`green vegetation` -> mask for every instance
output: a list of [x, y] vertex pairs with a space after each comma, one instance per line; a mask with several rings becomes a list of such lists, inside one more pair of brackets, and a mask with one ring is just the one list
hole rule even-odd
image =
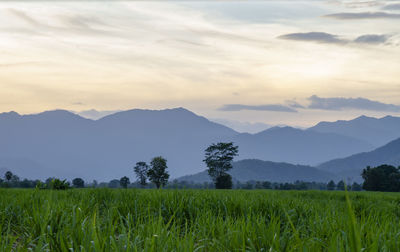
[[303, 251], [400, 251], [400, 194], [394, 193], [350, 192], [347, 198], [345, 192], [339, 191], [330, 192], [324, 191], [222, 190], [203, 190], [75, 189], [65, 190], [0, 189], [0, 251], [102, 251]]
[[400, 167], [397, 168], [393, 166], [389, 165], [380, 165], [380, 166], [372, 168], [369, 166], [362, 171], [362, 176], [364, 180], [363, 188], [368, 191], [379, 191], [396, 192], [400, 192]]
[[232, 179], [231, 175], [226, 173], [233, 168], [232, 163], [234, 157], [238, 155], [238, 146], [234, 146], [232, 142], [224, 143], [220, 142], [220, 143], [210, 145], [205, 151], [205, 159], [203, 160], [206, 164], [208, 168], [207, 171], [209, 175], [215, 183], [215, 189], [232, 189]]

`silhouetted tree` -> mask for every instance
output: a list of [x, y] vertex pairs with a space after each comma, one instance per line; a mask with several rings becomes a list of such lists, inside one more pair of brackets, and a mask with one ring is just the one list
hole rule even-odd
[[334, 181], [333, 180], [329, 181], [329, 183], [327, 185], [327, 190], [335, 190], [335, 188], [336, 186]]
[[120, 182], [121, 187], [126, 189], [127, 187], [130, 183], [130, 181], [128, 177], [125, 176], [121, 178], [119, 182]]
[[72, 180], [72, 185], [73, 183], [74, 187], [78, 188], [82, 188], [84, 187], [84, 183], [85, 183], [83, 179], [81, 178], [76, 178]]
[[155, 184], [158, 189], [162, 186], [165, 186], [168, 181], [169, 175], [167, 171], [167, 160], [160, 156], [152, 159], [150, 163], [151, 168], [148, 170], [147, 175], [148, 176], [150, 181]]
[[116, 179], [112, 179], [114, 180], [109, 181], [108, 186], [110, 188], [116, 188], [120, 187], [120, 180]]
[[232, 178], [230, 174], [225, 173], [216, 178], [216, 182], [215, 184], [217, 189], [232, 189]]
[[[210, 145], [205, 151], [205, 159], [203, 160], [206, 164], [208, 168], [208, 174], [213, 180], [217, 189], [229, 189], [233, 187], [231, 185], [229, 188], [223, 187], [218, 187], [220, 186], [232, 184], [232, 182], [228, 183], [226, 182], [227, 179], [231, 179], [231, 175], [227, 176], [227, 172], [232, 168], [232, 161], [234, 157], [238, 154], [238, 146], [234, 146], [232, 142], [224, 143], [220, 142], [220, 143]], [[225, 181], [224, 183], [217, 182], [219, 181]], [[220, 179], [222, 180], [218, 180], [219, 177], [224, 177]]]
[[262, 184], [263, 188], [266, 189], [271, 189], [272, 187], [272, 186], [271, 182], [267, 181], [264, 181]]
[[363, 169], [362, 176], [364, 180], [363, 189], [370, 191], [389, 191], [393, 192], [400, 191], [400, 169], [390, 165], [383, 165], [376, 167], [372, 168], [368, 166], [366, 169]]
[[12, 180], [13, 174], [11, 171], [7, 171], [4, 176], [5, 180], [8, 182], [10, 182], [11, 178]]
[[137, 162], [134, 168], [134, 171], [138, 180], [139, 184], [143, 187], [145, 187], [147, 183], [147, 175], [149, 168], [149, 166], [145, 163], [147, 162]]
[[342, 180], [340, 181], [339, 181], [336, 187], [337, 191], [338, 190], [344, 191], [345, 189], [345, 184], [343, 180]]
[[354, 191], [361, 191], [362, 190], [362, 186], [359, 184], [355, 182], [354, 182], [351, 187], [351, 190]]

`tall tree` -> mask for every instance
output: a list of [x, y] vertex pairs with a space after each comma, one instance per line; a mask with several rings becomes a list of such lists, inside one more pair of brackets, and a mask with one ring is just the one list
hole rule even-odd
[[225, 143], [221, 142], [219, 143], [210, 145], [205, 151], [205, 159], [203, 160], [206, 164], [208, 168], [208, 173], [214, 182], [216, 189], [230, 189], [232, 186], [232, 180], [231, 176], [226, 172], [233, 168], [232, 163], [234, 158], [238, 153], [238, 146], [234, 146], [232, 142]]
[[146, 162], [137, 162], [134, 168], [134, 171], [139, 182], [142, 187], [145, 187], [147, 183], [147, 175], [149, 168], [149, 167]]
[[74, 187], [79, 188], [83, 188], [84, 186], [84, 180], [81, 178], [76, 178], [72, 180], [72, 185], [73, 183]]
[[169, 175], [167, 171], [167, 160], [160, 156], [159, 157], [155, 157], [151, 160], [150, 165], [152, 167], [148, 170], [147, 175], [149, 178], [149, 180], [155, 184], [157, 188], [160, 188], [161, 186], [165, 186], [168, 181], [169, 177]]
[[127, 177], [125, 176], [120, 179], [120, 184], [122, 188], [126, 189], [127, 187], [130, 183], [130, 179]]

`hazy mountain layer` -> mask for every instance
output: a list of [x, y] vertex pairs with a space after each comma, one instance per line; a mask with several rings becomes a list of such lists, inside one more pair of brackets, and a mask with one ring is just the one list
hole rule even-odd
[[[286, 163], [278, 163], [253, 159], [249, 159], [238, 161], [233, 163], [233, 169], [228, 172], [232, 175], [233, 179], [242, 182], [253, 180], [257, 181], [286, 182], [292, 182], [299, 180], [313, 182], [311, 181], [320, 182], [326, 182], [332, 179], [337, 179], [334, 175], [328, 172], [319, 170], [313, 167], [301, 165], [294, 165]], [[204, 171], [199, 173], [178, 178], [179, 181], [197, 182], [195, 183], [212, 182], [206, 171]]]
[[387, 116], [382, 118], [376, 118], [370, 117], [362, 116], [355, 119], [347, 121], [342, 120], [334, 122], [320, 122], [315, 126], [308, 129], [310, 130], [327, 133], [334, 133], [347, 136], [353, 137], [370, 143], [376, 147], [379, 147], [395, 139], [400, 137], [400, 117]]
[[171, 177], [193, 174], [206, 169], [203, 163], [204, 150], [210, 143], [221, 141], [234, 141], [239, 147], [239, 159], [249, 158], [312, 165], [328, 160], [345, 156], [372, 149], [371, 145], [364, 141], [336, 134], [301, 130], [288, 127], [277, 127], [255, 134], [240, 134], [230, 128], [214, 123], [183, 108], [162, 110], [132, 110], [120, 112], [95, 120], [86, 119], [64, 110], [49, 111], [33, 115], [20, 115], [14, 112], [0, 114], [0, 171], [7, 170], [15, 171], [20, 177], [37, 178], [45, 178], [52, 176], [67, 178], [82, 177], [86, 179], [108, 180], [126, 175], [134, 179], [132, 166], [139, 161], [149, 161], [153, 156], [161, 155], [167, 158]]

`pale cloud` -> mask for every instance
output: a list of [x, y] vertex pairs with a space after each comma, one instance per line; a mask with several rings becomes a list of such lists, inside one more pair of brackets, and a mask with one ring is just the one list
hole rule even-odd
[[[368, 22], [353, 20], [354, 24], [320, 17], [329, 13], [341, 13], [347, 11], [341, 6], [327, 5], [320, 1], [260, 1], [250, 3], [173, 1], [157, 2], [140, 1], [78, 2], [58, 1], [50, 5], [45, 5], [41, 2], [22, 2], [6, 1], [0, 3], [0, 46], [2, 50], [0, 68], [7, 71], [0, 71], [0, 111], [16, 110], [25, 113], [38, 112], [55, 108], [64, 108], [70, 110], [89, 110], [94, 107], [99, 111], [112, 111], [120, 109], [143, 108], [158, 109], [182, 106], [208, 117], [250, 121], [271, 120], [267, 124], [310, 124], [317, 118], [329, 116], [336, 117], [335, 111], [320, 113], [314, 110], [297, 107], [308, 102], [300, 100], [296, 103], [281, 103], [291, 97], [307, 97], [314, 92], [324, 97], [360, 96], [394, 104], [400, 95], [399, 81], [400, 75], [400, 46], [361, 46], [361, 43], [376, 44], [399, 44], [397, 19], [375, 19]], [[294, 43], [288, 40], [277, 40], [278, 35], [298, 33], [302, 31], [325, 31], [319, 42], [308, 38], [312, 43]], [[283, 107], [270, 107], [228, 112], [214, 109], [223, 104], [242, 104], [279, 105]], [[333, 40], [339, 43], [345, 40], [358, 42], [345, 42], [356, 46], [331, 46]], [[72, 104], [71, 101], [78, 101], [83, 104]], [[299, 113], [287, 113], [292, 109]]]
[[341, 39], [336, 35], [331, 34], [323, 32], [310, 32], [306, 33], [292, 33], [279, 36], [278, 38], [283, 39], [292, 40], [305, 41], [309, 41], [323, 43], [343, 44], [348, 42], [347, 40]]
[[286, 112], [297, 112], [296, 110], [284, 105], [276, 104], [256, 105], [233, 104], [232, 104], [227, 104], [219, 108], [219, 110], [224, 111], [237, 111], [246, 110], [263, 111], [267, 111]]
[[282, 35], [277, 38], [289, 40], [306, 41], [321, 43], [333, 44], [337, 44], [341, 45], [354, 43], [367, 44], [375, 44], [373, 45], [381, 44], [385, 44], [391, 36], [387, 35], [370, 34], [362, 35], [358, 37], [353, 40], [344, 39], [339, 36], [323, 32], [310, 32], [306, 33], [294, 33]]
[[400, 4], [389, 4], [385, 6], [381, 9], [388, 10], [400, 10]]
[[324, 17], [338, 19], [346, 20], [349, 19], [349, 20], [354, 19], [386, 19], [384, 18], [391, 19], [400, 19], [400, 14], [391, 13], [385, 12], [345, 12], [341, 13], [337, 13], [325, 15]]
[[330, 110], [351, 110], [351, 109], [367, 111], [370, 110], [375, 111], [396, 112], [400, 112], [400, 105], [390, 104], [372, 100], [360, 97], [358, 98], [354, 98], [334, 97], [324, 98], [313, 95], [307, 99], [312, 103], [307, 107], [311, 109]]

